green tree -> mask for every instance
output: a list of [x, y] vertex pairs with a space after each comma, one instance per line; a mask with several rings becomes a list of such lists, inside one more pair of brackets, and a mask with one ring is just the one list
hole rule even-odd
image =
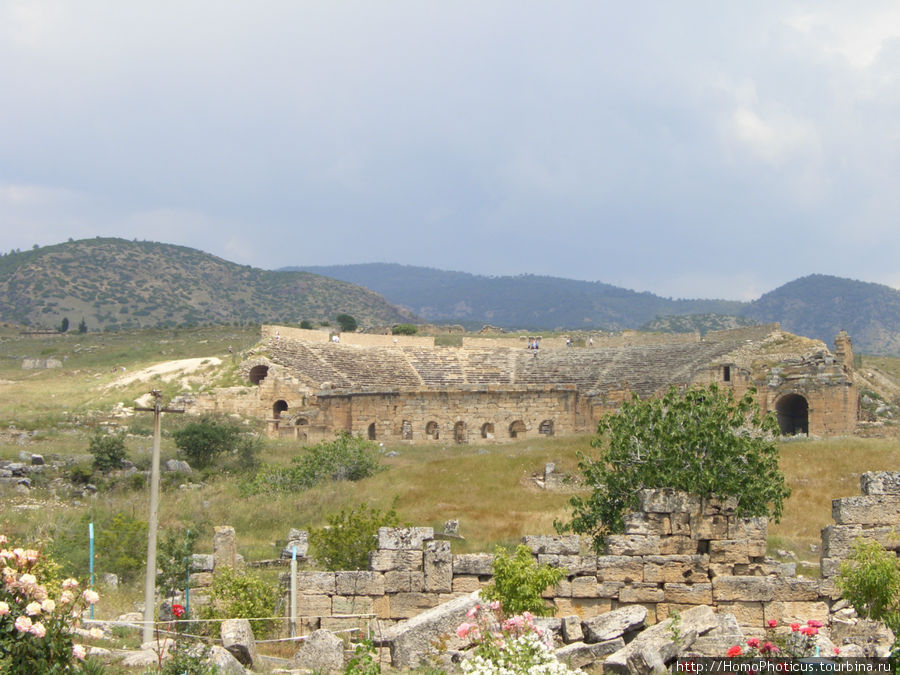
[[82, 316], [82, 318], [78, 326], [78, 333], [81, 334], [85, 334], [87, 331], [87, 325], [85, 320]]
[[126, 456], [124, 437], [122, 433], [109, 434], [98, 430], [90, 437], [88, 450], [93, 456], [93, 467], [96, 471], [105, 472], [122, 468], [122, 463]]
[[57, 330], [61, 333], [66, 333], [69, 329], [69, 320], [67, 317], [63, 317]]
[[537, 616], [551, 616], [554, 612], [556, 607], [548, 606], [542, 597], [542, 593], [547, 588], [555, 585], [566, 575], [566, 570], [535, 563], [530, 547], [520, 544], [514, 556], [510, 556], [505, 548], [499, 546], [495, 549], [493, 565], [493, 581], [482, 590], [482, 597], [488, 600], [496, 600], [500, 602], [504, 616], [512, 616], [527, 611]]
[[210, 465], [215, 459], [224, 454], [238, 452], [242, 437], [242, 429], [239, 423], [229, 418], [222, 416], [208, 415], [186, 424], [172, 434], [176, 447], [192, 466], [202, 468]]
[[169, 530], [161, 539], [157, 557], [157, 585], [163, 595], [168, 596], [173, 596], [186, 585], [190, 561], [198, 535], [196, 530], [179, 530]]
[[888, 551], [878, 542], [859, 538], [854, 542], [851, 556], [842, 562], [836, 581], [837, 588], [841, 591], [843, 598], [851, 603], [859, 616], [884, 622], [896, 634], [900, 634], [900, 571], [896, 554]]
[[313, 329], [313, 325], [311, 321], [307, 320], [302, 320], [300, 323], [300, 328], [309, 330]]
[[418, 327], [413, 324], [397, 324], [392, 327], [392, 335], [414, 335], [418, 332]]
[[386, 512], [360, 504], [347, 511], [343, 510], [327, 518], [327, 527], [310, 531], [310, 541], [315, 552], [316, 560], [329, 570], [356, 570], [365, 569], [368, 564], [368, 554], [375, 548], [378, 529], [382, 527], [395, 527], [400, 525], [399, 519], [393, 506]]
[[356, 330], [358, 326], [357, 320], [352, 316], [348, 314], [338, 314], [336, 320], [342, 332], [352, 332]]
[[602, 450], [596, 459], [580, 453], [579, 470], [592, 492], [588, 497], [573, 497], [570, 502], [574, 518], [568, 523], [556, 523], [557, 530], [593, 535], [595, 549], [601, 550], [607, 534], [624, 531], [624, 513], [637, 507], [639, 489], [668, 487], [683, 490], [704, 497], [737, 498], [737, 515], [780, 517], [790, 490], [778, 465], [778, 451], [773, 440], [779, 429], [772, 415], [761, 415], [751, 389], [739, 401], [728, 391], [713, 385], [707, 388], [694, 388], [682, 393], [673, 387], [661, 398], [640, 400], [636, 396], [617, 413], [604, 418], [591, 445]]
[[[251, 570], [236, 570], [226, 566], [216, 570], [210, 590], [212, 601], [201, 609], [201, 616], [206, 619], [223, 619], [240, 618], [251, 619], [251, 626], [256, 637], [263, 637], [273, 632], [277, 625], [277, 620], [264, 617], [275, 617], [275, 609], [278, 596], [277, 588], [262, 579]], [[213, 622], [210, 627], [216, 635], [219, 631], [219, 622]]]
[[111, 521], [100, 528], [97, 537], [97, 560], [102, 570], [117, 574], [121, 582], [126, 583], [135, 578], [145, 568], [147, 545], [147, 523], [120, 512], [114, 515]]

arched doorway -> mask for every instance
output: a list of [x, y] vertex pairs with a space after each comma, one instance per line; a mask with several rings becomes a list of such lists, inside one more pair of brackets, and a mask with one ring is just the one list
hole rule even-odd
[[526, 431], [526, 427], [523, 421], [517, 420], [510, 424], [509, 431], [510, 438], [521, 438], [525, 436]]
[[369, 440], [376, 440], [376, 425], [373, 421], [368, 427], [367, 435]]
[[543, 420], [540, 424], [538, 430], [539, 434], [549, 436], [554, 436], [554, 424], [552, 420]]
[[258, 365], [251, 368], [249, 372], [249, 378], [252, 384], [258, 385], [268, 376], [268, 366], [264, 365]]
[[481, 437], [484, 439], [494, 439], [494, 423], [487, 422], [482, 425], [481, 430]]
[[288, 404], [283, 400], [276, 400], [273, 405], [273, 419], [279, 419], [282, 413], [286, 412], [288, 409]]
[[439, 440], [439, 427], [437, 422], [433, 421], [429, 421], [426, 425], [425, 432], [426, 438], [433, 440]]
[[809, 431], [808, 416], [809, 408], [808, 401], [802, 396], [798, 394], [788, 394], [778, 399], [776, 403], [776, 412], [778, 423], [783, 436], [801, 434], [808, 435]]
[[466, 427], [465, 422], [460, 421], [455, 424], [454, 429], [454, 441], [458, 444], [462, 444], [467, 442]]

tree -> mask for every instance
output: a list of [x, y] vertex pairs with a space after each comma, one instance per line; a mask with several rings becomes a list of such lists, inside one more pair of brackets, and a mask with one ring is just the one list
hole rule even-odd
[[305, 319], [300, 322], [300, 328], [309, 330], [313, 329], [313, 325], [311, 321]]
[[242, 437], [242, 430], [240, 425], [233, 420], [220, 416], [209, 415], [186, 424], [172, 434], [176, 446], [180, 454], [187, 458], [190, 464], [198, 468], [208, 466], [220, 455], [238, 452]]
[[566, 575], [567, 569], [536, 563], [528, 546], [520, 543], [514, 556], [510, 556], [504, 547], [496, 547], [492, 567], [494, 575], [492, 582], [483, 588], [481, 594], [484, 599], [500, 601], [503, 615], [508, 616], [529, 612], [537, 616], [551, 616], [555, 611], [555, 607], [547, 604], [542, 597], [544, 590], [557, 584]]
[[78, 327], [78, 332], [79, 334], [83, 334], [87, 332], [87, 326], [84, 318], [82, 317]]
[[69, 321], [67, 317], [63, 317], [60, 324], [58, 329], [60, 333], [66, 333], [69, 328]]
[[122, 463], [126, 456], [124, 437], [122, 433], [110, 434], [98, 431], [91, 436], [88, 450], [93, 456], [93, 466], [96, 471], [104, 472], [122, 468]]
[[392, 327], [392, 335], [414, 335], [418, 332], [418, 327], [413, 324], [397, 324]]
[[573, 497], [570, 502], [574, 518], [567, 524], [555, 523], [558, 530], [593, 535], [595, 549], [600, 551], [607, 534], [624, 531], [624, 513], [637, 507], [639, 489], [668, 487], [683, 490], [704, 497], [737, 498], [737, 515], [780, 517], [790, 490], [778, 465], [778, 450], [773, 441], [779, 430], [772, 414], [762, 416], [750, 390], [737, 402], [730, 390], [722, 391], [715, 384], [707, 388], [697, 388], [681, 393], [673, 387], [661, 398], [640, 400], [636, 396], [617, 413], [603, 418], [591, 445], [596, 448], [606, 447], [596, 459], [579, 454], [579, 469], [592, 493], [587, 497]]
[[352, 316], [348, 314], [338, 314], [336, 320], [342, 332], [352, 332], [356, 330], [358, 326], [356, 319]]
[[895, 634], [900, 632], [900, 569], [896, 555], [892, 552], [887, 551], [879, 542], [860, 538], [854, 542], [851, 556], [841, 563], [839, 574], [835, 580], [843, 598], [851, 603], [859, 616], [884, 622]]
[[327, 527], [310, 531], [310, 541], [314, 549], [316, 560], [329, 570], [358, 570], [367, 568], [369, 552], [375, 549], [377, 535], [379, 527], [395, 527], [400, 525], [399, 519], [393, 506], [386, 512], [360, 504], [347, 511], [343, 510], [339, 513], [327, 517]]

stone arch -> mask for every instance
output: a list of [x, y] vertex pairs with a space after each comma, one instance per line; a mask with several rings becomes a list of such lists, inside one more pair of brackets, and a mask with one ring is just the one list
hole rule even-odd
[[524, 438], [526, 433], [526, 426], [522, 420], [516, 420], [510, 424], [509, 428], [509, 432], [510, 438]]
[[485, 422], [481, 428], [481, 438], [486, 439], [494, 439], [494, 424], [490, 422]]
[[305, 426], [309, 424], [309, 422], [308, 418], [304, 417], [300, 416], [302, 417], [297, 417], [294, 421], [294, 425], [297, 426]]
[[408, 420], [403, 420], [401, 424], [401, 436], [402, 440], [412, 440], [413, 436], [412, 423]]
[[282, 414], [288, 410], [288, 406], [287, 402], [282, 399], [274, 401], [272, 409], [273, 413], [273, 419], [280, 419]]
[[269, 366], [265, 365], [256, 365], [250, 369], [248, 376], [252, 384], [259, 385], [268, 375]]
[[809, 434], [809, 405], [807, 399], [799, 394], [793, 393], [784, 395], [777, 400], [775, 406], [777, 418], [782, 435]]
[[454, 426], [454, 439], [455, 443], [459, 444], [463, 444], [467, 442], [467, 437], [466, 424], [462, 421], [458, 421]]
[[542, 421], [539, 426], [538, 430], [539, 434], [549, 436], [554, 436], [554, 421], [549, 419]]
[[440, 435], [438, 422], [434, 421], [430, 421], [426, 424], [425, 431], [425, 435], [427, 439], [434, 440], [438, 440]]
[[377, 423], [373, 422], [368, 426], [367, 433], [368, 440], [376, 440], [376, 424]]

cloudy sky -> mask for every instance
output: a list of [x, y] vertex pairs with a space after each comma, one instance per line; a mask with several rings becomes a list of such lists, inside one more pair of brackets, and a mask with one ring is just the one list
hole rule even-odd
[[794, 278], [819, 272], [900, 286], [900, 2], [856, 2], [692, 2], [339, 0], [203, 1], [0, 0], [0, 248], [7, 250], [101, 235], [153, 240], [195, 247], [239, 263], [263, 267], [391, 261], [492, 275], [530, 273], [597, 280], [674, 297], [752, 298]]

